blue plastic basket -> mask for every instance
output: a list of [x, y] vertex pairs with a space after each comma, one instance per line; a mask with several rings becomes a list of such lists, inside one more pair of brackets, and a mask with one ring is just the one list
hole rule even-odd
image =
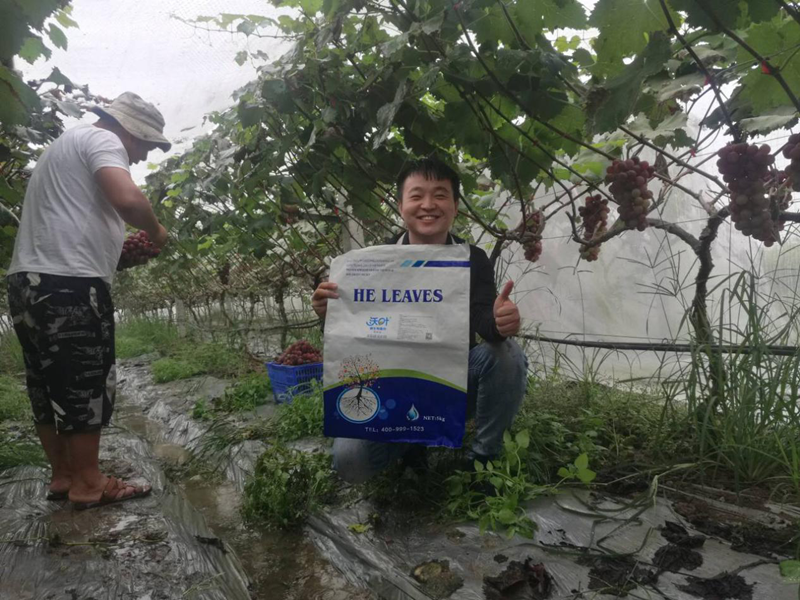
[[276, 402], [281, 403], [290, 402], [294, 396], [302, 395], [311, 392], [314, 382], [323, 380], [323, 363], [315, 363], [297, 366], [282, 365], [270, 361], [266, 366]]

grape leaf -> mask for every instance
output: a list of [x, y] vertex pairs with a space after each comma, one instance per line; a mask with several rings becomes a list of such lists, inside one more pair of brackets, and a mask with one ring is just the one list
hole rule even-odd
[[26, 38], [18, 53], [20, 57], [32, 65], [41, 55], [46, 58], [50, 58], [51, 52], [44, 44], [39, 36], [31, 36]]
[[[581, 29], [585, 27], [587, 19], [583, 6], [575, 0], [535, 0], [537, 1], [517, 2], [514, 6], [514, 19], [523, 35], [529, 38], [545, 29], [549, 30], [565, 28]], [[532, 38], [528, 40], [529, 44], [533, 42]]]
[[797, 122], [798, 113], [792, 106], [782, 106], [767, 114], [763, 114], [756, 117], [744, 118], [739, 121], [739, 125], [747, 132], [758, 134], [765, 134], [777, 129], [793, 127]]
[[38, 96], [13, 72], [4, 66], [0, 64], [0, 121], [3, 125], [26, 124], [29, 120], [29, 112], [39, 108], [40, 104]]
[[[600, 30], [594, 44], [597, 55], [596, 64], [592, 71], [596, 75], [607, 75], [614, 74], [626, 69], [622, 60], [643, 50], [648, 43], [648, 36], [654, 32], [668, 30], [668, 23], [658, 0], [599, 0], [590, 16], [589, 25]], [[680, 18], [675, 15], [676, 23]]]
[[56, 47], [63, 49], [67, 49], [68, 43], [67, 38], [62, 29], [54, 24], [50, 24], [48, 31], [48, 34], [50, 39]]
[[[787, 17], [778, 26], [772, 21], [755, 25], [748, 30], [746, 42], [763, 56], [783, 52], [771, 61], [775, 67], [779, 68], [782, 76], [790, 88], [796, 91], [800, 90], [800, 53], [792, 52], [800, 43], [800, 28], [794, 20]], [[761, 65], [754, 65], [742, 80], [742, 100], [750, 102], [756, 114], [781, 106], [791, 104], [790, 99], [775, 77], [768, 73], [763, 72]], [[740, 47], [738, 58], [739, 63], [752, 63], [753, 58], [751, 54]]]
[[661, 71], [672, 53], [669, 39], [664, 33], [656, 32], [651, 39], [644, 51], [620, 74], [610, 80], [603, 86], [597, 86], [591, 90], [587, 102], [587, 112], [591, 117], [590, 124], [593, 132], [599, 133], [613, 130], [627, 119], [636, 105], [641, 93], [642, 84], [645, 79]]
[[71, 80], [64, 75], [58, 68], [59, 67], [54, 67], [51, 73], [46, 80], [47, 81], [55, 83], [58, 86], [74, 86]]
[[[712, 14], [726, 27], [733, 28], [746, 28], [748, 20], [755, 23], [771, 19], [779, 12], [778, 2], [761, 0], [668, 0], [674, 9], [685, 12], [687, 16], [687, 23], [692, 26], [714, 31], [719, 29]], [[711, 11], [710, 15], [704, 7]]]

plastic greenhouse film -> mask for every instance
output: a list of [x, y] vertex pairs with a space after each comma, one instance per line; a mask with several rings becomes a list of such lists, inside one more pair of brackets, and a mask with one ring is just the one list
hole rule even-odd
[[201, 515], [175, 486], [169, 483], [142, 440], [126, 433], [119, 432], [108, 436], [113, 462], [119, 470], [132, 458], [141, 475], [153, 484], [153, 494], [145, 499], [122, 503], [111, 509], [98, 509], [76, 512], [66, 503], [45, 500], [48, 472], [37, 467], [20, 467], [3, 471], [0, 478], [0, 600], [68, 599], [73, 598], [104, 600], [154, 600], [158, 598], [190, 598], [208, 600], [249, 600], [248, 579], [238, 559], [209, 529]]
[[336, 258], [331, 265], [330, 279], [338, 284], [339, 300], [329, 302], [325, 331], [324, 372], [325, 435], [388, 442], [413, 442], [436, 446], [460, 447], [465, 425], [469, 332], [470, 263], [468, 245], [411, 245], [407, 246], [384, 246], [355, 250]]

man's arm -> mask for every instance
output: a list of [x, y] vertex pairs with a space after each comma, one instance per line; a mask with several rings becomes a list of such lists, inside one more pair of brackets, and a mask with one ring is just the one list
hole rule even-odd
[[490, 342], [503, 341], [504, 337], [499, 332], [495, 323], [494, 306], [497, 295], [494, 280], [494, 270], [486, 254], [482, 250], [472, 247], [471, 252], [471, 282], [470, 305], [470, 320], [472, 329], [483, 339]]
[[94, 177], [107, 201], [113, 206], [123, 220], [132, 226], [146, 231], [153, 244], [160, 248], [166, 244], [167, 238], [167, 233], [165, 229], [159, 222], [147, 198], [133, 181], [128, 171], [117, 167], [102, 167], [96, 171]]

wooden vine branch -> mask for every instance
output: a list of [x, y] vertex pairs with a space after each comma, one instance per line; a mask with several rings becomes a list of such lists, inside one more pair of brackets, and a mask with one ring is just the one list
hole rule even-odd
[[[696, 253], [701, 249], [701, 241], [677, 224], [653, 218], [648, 218], [647, 221], [649, 226], [666, 232], [677, 237], [687, 244]], [[633, 231], [633, 229], [624, 226], [620, 220], [616, 221], [612, 227], [602, 236], [589, 240], [584, 239], [579, 235], [574, 217], [571, 215], [567, 215], [571, 223], [573, 231], [572, 239], [578, 243], [588, 248], [597, 246], [627, 231]]]
[[663, 12], [668, 22], [670, 29], [690, 55], [706, 78], [710, 85], [725, 119], [731, 131], [735, 142], [741, 142], [742, 135], [739, 127], [735, 125], [728, 110], [718, 85], [713, 74], [708, 70], [693, 48], [682, 35], [677, 27], [667, 6], [665, 0], [659, 0]]
[[738, 44], [755, 58], [760, 65], [764, 66], [781, 86], [797, 110], [800, 111], [800, 101], [790, 87], [780, 72], [779, 68], [770, 63], [768, 59], [759, 53], [734, 32], [723, 24], [713, 10], [709, 8], [706, 0], [697, 0], [698, 4], [714, 22], [719, 29]]

